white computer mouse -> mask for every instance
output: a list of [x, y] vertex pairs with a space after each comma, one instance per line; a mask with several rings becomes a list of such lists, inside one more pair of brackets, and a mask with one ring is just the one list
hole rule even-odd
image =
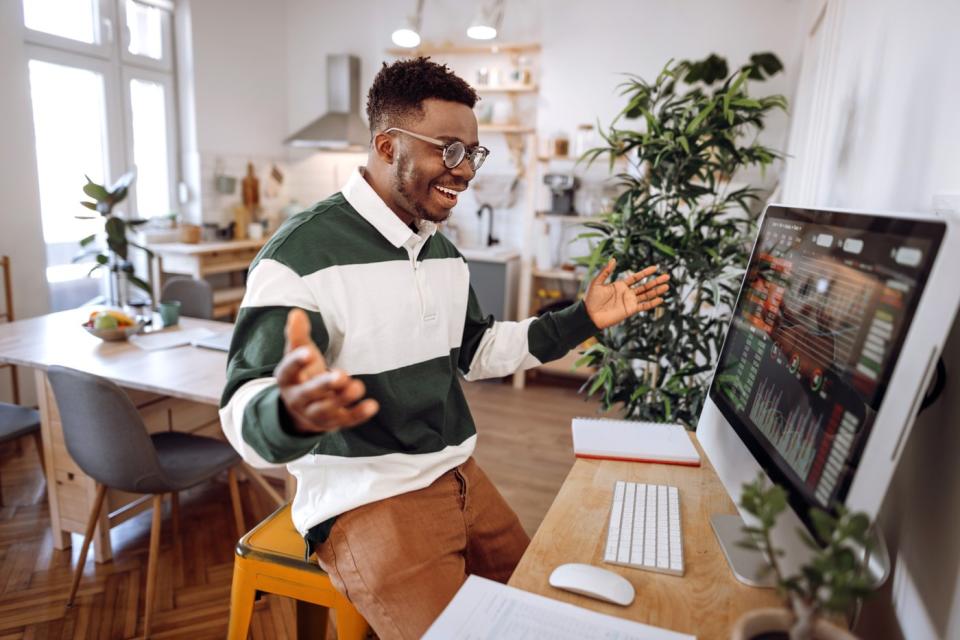
[[549, 577], [549, 584], [554, 587], [624, 606], [628, 606], [634, 601], [635, 591], [631, 583], [618, 574], [608, 570], [588, 564], [574, 563], [557, 566]]

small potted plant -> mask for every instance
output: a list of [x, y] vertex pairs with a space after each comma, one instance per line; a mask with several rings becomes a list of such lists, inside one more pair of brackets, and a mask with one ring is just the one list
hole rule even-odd
[[[96, 183], [86, 176], [87, 183], [82, 189], [93, 201], [82, 201], [81, 205], [97, 213], [103, 218], [107, 251], [93, 245], [98, 235], [93, 234], [79, 241], [82, 251], [74, 258], [75, 262], [92, 256], [96, 262], [90, 273], [102, 267], [108, 267], [109, 277], [107, 283], [107, 303], [112, 306], [121, 307], [127, 302], [127, 282], [131, 283], [151, 295], [151, 289], [149, 284], [135, 275], [133, 263], [128, 259], [129, 245], [142, 250], [152, 259], [153, 252], [127, 238], [127, 230], [147, 222], [147, 220], [130, 220], [114, 213], [113, 208], [127, 197], [129, 188], [135, 178], [135, 170], [123, 175], [110, 187]], [[92, 219], [96, 216], [76, 216], [83, 219]]]
[[871, 522], [864, 513], [852, 513], [840, 506], [835, 517], [819, 509], [812, 509], [810, 514], [817, 541], [805, 530], [798, 531], [802, 541], [812, 552], [812, 556], [796, 575], [786, 575], [780, 561], [785, 552], [773, 545], [771, 534], [777, 519], [788, 505], [785, 489], [776, 485], [768, 486], [761, 475], [753, 482], [744, 484], [740, 505], [756, 522], [743, 528], [748, 537], [740, 545], [757, 550], [765, 555], [776, 581], [778, 591], [784, 598], [785, 607], [753, 610], [741, 617], [735, 625], [731, 637], [736, 640], [855, 640], [855, 635], [825, 619], [828, 614], [845, 615], [857, 600], [870, 594], [874, 589], [866, 568], [865, 551], [869, 549]]

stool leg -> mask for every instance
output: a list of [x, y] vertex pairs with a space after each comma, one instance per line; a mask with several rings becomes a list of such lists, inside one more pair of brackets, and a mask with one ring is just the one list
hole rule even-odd
[[228, 471], [228, 478], [236, 528], [237, 530], [237, 539], [241, 538], [245, 533], [245, 525], [244, 525], [242, 508], [237, 481], [235, 468], [231, 467]]
[[144, 640], [148, 640], [150, 636], [150, 630], [152, 619], [153, 602], [155, 597], [157, 564], [159, 552], [159, 543], [161, 523], [163, 494], [155, 494], [153, 498], [153, 510], [147, 573], [147, 580], [145, 600], [144, 629]]
[[235, 559], [231, 593], [231, 603], [227, 640], [246, 640], [247, 638], [254, 607], [255, 589], [249, 576], [242, 566], [243, 560], [239, 557]]
[[340, 606], [335, 608], [335, 618], [338, 640], [362, 640], [365, 638], [369, 625], [366, 621], [352, 605], [348, 606]]
[[326, 607], [298, 600], [296, 600], [296, 606], [297, 640], [325, 640], [329, 611]]
[[73, 604], [85, 563], [88, 551], [104, 500], [107, 489], [106, 485], [98, 484], [94, 505], [88, 520], [77, 566], [75, 570], [71, 589], [66, 606], [70, 608]]

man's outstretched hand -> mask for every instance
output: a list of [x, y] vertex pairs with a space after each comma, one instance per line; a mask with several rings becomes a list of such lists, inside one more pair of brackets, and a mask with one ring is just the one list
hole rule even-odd
[[654, 275], [658, 270], [659, 266], [650, 266], [625, 278], [609, 283], [605, 282], [613, 271], [616, 264], [615, 259], [611, 259], [604, 268], [592, 281], [586, 293], [584, 300], [588, 315], [598, 328], [603, 329], [616, 325], [635, 314], [644, 311], [648, 311], [662, 304], [664, 296], [669, 288], [669, 274], [664, 274], [651, 278], [647, 281], [637, 285], [644, 279]]
[[275, 371], [281, 397], [297, 429], [303, 432], [327, 432], [364, 423], [377, 413], [379, 406], [376, 400], [366, 399], [359, 402], [366, 392], [362, 381], [352, 378], [341, 370], [328, 370], [324, 357], [310, 336], [310, 323], [305, 311], [293, 308], [288, 315], [285, 331], [285, 354]]

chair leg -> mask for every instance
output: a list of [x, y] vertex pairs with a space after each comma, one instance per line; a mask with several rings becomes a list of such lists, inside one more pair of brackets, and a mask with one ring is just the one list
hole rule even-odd
[[243, 568], [241, 558], [235, 558], [231, 592], [231, 601], [227, 640], [247, 640], [254, 608], [255, 590], [252, 579]]
[[34, 440], [40, 465], [44, 476], [44, 480], [46, 480], [46, 469], [44, 456], [42, 438], [39, 430], [33, 434]]
[[67, 608], [73, 605], [75, 597], [83, 571], [90, 544], [93, 538], [94, 532], [104, 501], [107, 489], [106, 485], [102, 484], [98, 484], [94, 505], [88, 520], [77, 566], [75, 568], [73, 580], [67, 603]]
[[156, 587], [156, 576], [159, 551], [159, 544], [162, 510], [163, 494], [155, 494], [153, 500], [153, 509], [147, 573], [147, 580], [145, 600], [144, 629], [144, 640], [149, 638]]
[[366, 621], [354, 607], [350, 606], [341, 606], [334, 609], [335, 613], [335, 621], [338, 640], [363, 640], [365, 637], [370, 625]]
[[180, 509], [178, 492], [171, 492], [170, 496], [171, 504], [171, 516], [173, 537], [175, 541], [179, 541], [180, 531]]
[[228, 479], [235, 522], [237, 533], [237, 540], [245, 534], [245, 527], [243, 517], [242, 506], [240, 498], [236, 475], [235, 467], [231, 467], [228, 471]]

